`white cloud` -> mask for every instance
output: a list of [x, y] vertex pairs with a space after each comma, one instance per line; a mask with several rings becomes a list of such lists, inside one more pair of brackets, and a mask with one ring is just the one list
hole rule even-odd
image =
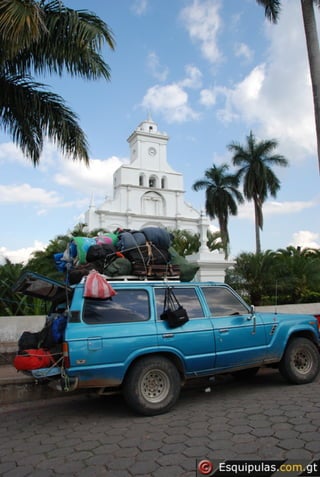
[[300, 7], [297, 2], [284, 2], [281, 17], [278, 25], [271, 25], [266, 21], [266, 33], [270, 42], [269, 56], [264, 64], [256, 65], [243, 80], [230, 88], [222, 87], [215, 88], [214, 92], [225, 96], [225, 107], [217, 113], [221, 120], [226, 121], [244, 120], [253, 129], [264, 138], [279, 138], [279, 144], [282, 153], [292, 160], [304, 158], [315, 153], [315, 132], [313, 106], [308, 63]]
[[213, 93], [223, 95], [226, 97], [225, 107], [217, 112], [221, 120], [228, 122], [236, 119], [243, 118], [247, 121], [256, 121], [260, 118], [261, 114], [259, 107], [261, 107], [260, 93], [265, 79], [265, 65], [258, 65], [245, 77], [243, 81], [237, 84], [232, 90], [225, 87], [215, 87]]
[[200, 104], [201, 104], [206, 107], [210, 107], [214, 105], [215, 105], [216, 101], [216, 96], [217, 98], [216, 91], [213, 89], [202, 89], [200, 93]]
[[[290, 215], [298, 213], [316, 206], [316, 202], [310, 201], [302, 202], [304, 201], [286, 201], [282, 202], [276, 201], [266, 201], [263, 206], [263, 217], [269, 217], [279, 215]], [[246, 202], [246, 203], [238, 207], [238, 213], [237, 217], [243, 219], [249, 219], [254, 220], [253, 202]]]
[[7, 143], [1, 143], [0, 146], [0, 163], [16, 162], [22, 165], [26, 165], [32, 166], [31, 161], [30, 161], [24, 156], [22, 152], [14, 143], [10, 142], [5, 142]]
[[55, 181], [60, 185], [66, 186], [77, 190], [87, 195], [94, 193], [100, 196], [104, 196], [112, 191], [113, 183], [113, 173], [127, 160], [122, 160], [115, 156], [113, 156], [105, 160], [95, 159], [90, 159], [90, 166], [88, 167], [81, 163], [76, 163], [72, 161], [66, 161], [63, 163], [62, 172], [57, 173], [54, 177]]
[[179, 123], [198, 118], [200, 116], [188, 105], [188, 94], [184, 91], [182, 87], [175, 83], [164, 86], [156, 85], [150, 88], [149, 88], [142, 101], [142, 106], [146, 109], [150, 109], [154, 112], [163, 114], [168, 123], [179, 122]]
[[[4, 142], [0, 144], [0, 164], [17, 163], [21, 166], [30, 168], [34, 168], [34, 165], [30, 158], [29, 158], [23, 153], [21, 149], [16, 146], [14, 142]], [[53, 165], [56, 164], [57, 160], [61, 159], [65, 161], [73, 160], [64, 156], [60, 153], [55, 145], [46, 139], [43, 146], [43, 149], [37, 169], [44, 171]]]
[[147, 58], [147, 65], [153, 77], [162, 82], [166, 80], [168, 75], [169, 71], [168, 67], [161, 65], [160, 61], [156, 53], [154, 52], [150, 52]]
[[18, 185], [16, 184], [14, 185], [0, 185], [0, 204], [15, 204], [13, 203], [20, 204], [30, 203], [41, 204], [47, 206], [56, 206], [60, 200], [58, 194], [54, 191], [50, 191], [40, 188], [32, 187], [28, 184], [22, 184]]
[[196, 89], [200, 88], [202, 83], [202, 73], [195, 65], [186, 65], [185, 70], [186, 74], [184, 78], [179, 81], [165, 85], [160, 85], [156, 84], [148, 89], [142, 101], [142, 107], [145, 109], [149, 109], [156, 113], [160, 113], [164, 116], [168, 123], [172, 123], [176, 122], [180, 123], [192, 120], [197, 120], [199, 117], [199, 113], [193, 110], [189, 103], [189, 94], [185, 91], [187, 88]]
[[44, 250], [48, 244], [44, 244], [39, 241], [35, 241], [33, 245], [29, 247], [25, 247], [20, 249], [14, 250], [9, 250], [5, 247], [0, 247], [0, 265], [4, 264], [6, 259], [10, 260], [11, 263], [21, 263], [25, 264], [31, 257], [32, 253], [39, 250]]
[[200, 70], [195, 66], [191, 65], [187, 65], [185, 68], [186, 72], [186, 78], [180, 81], [179, 84], [181, 87], [188, 88], [192, 88], [197, 89], [201, 87], [202, 83], [202, 74]]
[[144, 14], [146, 11], [148, 7], [148, 0], [135, 0], [131, 8], [134, 13], [139, 16]]
[[210, 63], [214, 63], [221, 59], [221, 53], [217, 44], [217, 35], [221, 27], [221, 19], [219, 14], [220, 2], [209, 0], [202, 1], [198, 0], [194, 0], [191, 5], [189, 5], [182, 10], [180, 17], [189, 34], [190, 38], [196, 43], [200, 43], [200, 47], [203, 57], [207, 59]]
[[252, 51], [247, 44], [243, 43], [237, 43], [234, 48], [235, 54], [235, 56], [239, 57], [243, 57], [246, 61], [251, 61], [253, 57], [253, 53]]
[[313, 207], [317, 204], [311, 201], [288, 201], [282, 202], [272, 201], [268, 201], [263, 207], [263, 212], [264, 216], [269, 215], [269, 216], [295, 214]]
[[293, 234], [293, 240], [291, 244], [295, 247], [308, 248], [320, 248], [320, 234], [318, 233], [311, 232], [311, 231], [302, 230]]

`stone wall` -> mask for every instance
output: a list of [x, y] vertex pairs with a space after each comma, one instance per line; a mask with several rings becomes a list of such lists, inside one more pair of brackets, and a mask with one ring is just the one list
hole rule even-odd
[[17, 343], [19, 338], [24, 331], [28, 331], [33, 332], [40, 331], [44, 325], [45, 321], [45, 316], [10, 316], [6, 317], [0, 317], [0, 353], [11, 353], [17, 351]]

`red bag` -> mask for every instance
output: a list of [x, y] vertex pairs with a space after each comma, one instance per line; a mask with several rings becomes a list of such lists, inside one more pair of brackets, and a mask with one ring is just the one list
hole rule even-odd
[[41, 348], [37, 349], [30, 349], [22, 351], [21, 354], [16, 355], [13, 362], [14, 367], [18, 370], [30, 370], [49, 367], [54, 363], [54, 359], [49, 351]]
[[116, 294], [115, 290], [111, 286], [105, 277], [95, 270], [91, 270], [86, 278], [84, 289], [84, 297], [88, 298], [92, 298], [105, 299], [110, 298]]

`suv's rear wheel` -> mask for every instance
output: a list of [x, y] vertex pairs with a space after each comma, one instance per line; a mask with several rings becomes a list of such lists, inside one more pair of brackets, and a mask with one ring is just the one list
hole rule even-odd
[[151, 356], [140, 359], [137, 363], [133, 365], [125, 379], [123, 391], [124, 397], [130, 407], [138, 413], [146, 415], [153, 415], [165, 413], [175, 404], [180, 394], [181, 382], [180, 376], [178, 370], [170, 360], [161, 356]]
[[320, 358], [318, 349], [313, 342], [305, 338], [294, 338], [288, 345], [280, 364], [279, 369], [282, 375], [290, 382], [296, 384], [305, 384], [313, 381], [319, 373], [320, 367]]

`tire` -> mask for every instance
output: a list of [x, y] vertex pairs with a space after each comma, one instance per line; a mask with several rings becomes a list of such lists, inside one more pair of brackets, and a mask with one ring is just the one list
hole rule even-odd
[[128, 405], [136, 412], [140, 414], [149, 416], [162, 414], [170, 410], [174, 405], [178, 399], [181, 387], [181, 381], [179, 373], [174, 364], [167, 358], [160, 356], [149, 356], [139, 360], [129, 371], [124, 383], [123, 390], [124, 397]]
[[305, 338], [294, 338], [288, 345], [280, 362], [279, 369], [283, 377], [293, 384], [306, 384], [312, 382], [318, 375], [320, 368], [320, 357], [318, 349], [313, 342]]
[[244, 381], [249, 380], [255, 377], [260, 368], [258, 367], [254, 367], [256, 368], [250, 368], [237, 371], [232, 373], [232, 376], [238, 381]]

